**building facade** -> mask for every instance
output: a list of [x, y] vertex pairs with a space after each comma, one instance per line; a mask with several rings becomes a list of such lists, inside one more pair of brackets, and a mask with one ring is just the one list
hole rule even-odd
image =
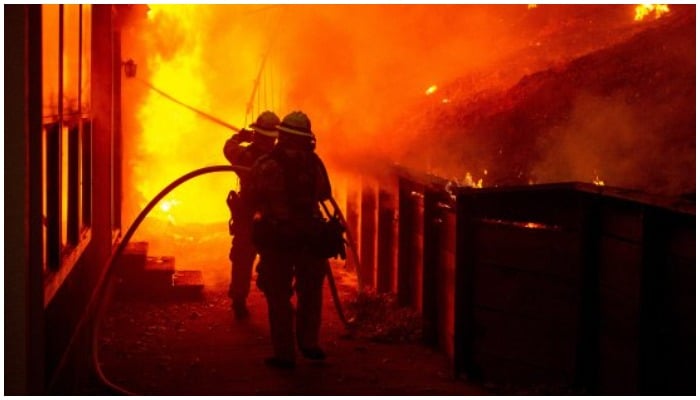
[[5, 342], [5, 394], [35, 394], [67, 392], [89, 378], [89, 329], [98, 286], [112, 255], [121, 230], [121, 141], [120, 88], [122, 64], [120, 57], [119, 21], [122, 5], [36, 4], [32, 5], [5, 5]]

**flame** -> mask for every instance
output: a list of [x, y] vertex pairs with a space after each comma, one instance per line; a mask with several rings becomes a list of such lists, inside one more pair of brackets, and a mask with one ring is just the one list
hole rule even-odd
[[475, 180], [472, 176], [470, 172], [467, 172], [464, 179], [461, 184], [464, 186], [476, 188], [483, 188], [483, 179], [481, 179]]
[[593, 179], [592, 183], [597, 186], [604, 186], [605, 184], [605, 183], [600, 177], [599, 179], [599, 174], [597, 170], [593, 170], [594, 179]]
[[[475, 179], [477, 178], [470, 173], [472, 172], [467, 171], [464, 178], [460, 184], [464, 186], [476, 188], [484, 188], [484, 178]], [[484, 177], [488, 175], [488, 170], [483, 168], [482, 172]]]
[[647, 15], [654, 13], [656, 19], [669, 12], [670, 12], [669, 6], [665, 4], [638, 4], [635, 9], [635, 15], [634, 20], [639, 21], [643, 20]]
[[[133, 187], [137, 196], [137, 207], [142, 209], [157, 193], [174, 180], [191, 171], [206, 166], [227, 163], [221, 151], [224, 142], [233, 132], [211, 123], [154, 91], [149, 91], [141, 104], [137, 106], [136, 114], [140, 127], [140, 132], [135, 132], [135, 154], [130, 155], [129, 166], [133, 172]], [[142, 44], [146, 49], [147, 59], [138, 71], [144, 74], [137, 77], [177, 99], [197, 109], [208, 111], [215, 115], [220, 113], [213, 103], [206, 79], [209, 66], [205, 64], [204, 53], [208, 45], [199, 32], [210, 11], [194, 5], [173, 5], [155, 4], [149, 6], [146, 22], [156, 40], [143, 40]], [[230, 189], [237, 189], [237, 177], [233, 174], [216, 174], [198, 178], [178, 187], [161, 201], [159, 212], [151, 216], [172, 222], [176, 219], [183, 222], [216, 222], [228, 220], [228, 210], [223, 200]], [[248, 79], [258, 60], [240, 58], [236, 68], [242, 79]], [[226, 111], [224, 120], [243, 121], [245, 117], [245, 104], [237, 105]], [[226, 82], [227, 88], [233, 82]]]
[[425, 93], [426, 95], [430, 95], [436, 92], [437, 90], [437, 86], [435, 85], [431, 85], [426, 91]]
[[497, 219], [485, 218], [480, 221], [489, 224], [503, 225], [512, 226], [528, 229], [548, 230], [553, 231], [559, 231], [562, 229], [561, 226], [542, 223], [530, 221], [517, 221]]
[[539, 6], [536, 4], [528, 4], [527, 7], [528, 10], [531, 9], [537, 8]]

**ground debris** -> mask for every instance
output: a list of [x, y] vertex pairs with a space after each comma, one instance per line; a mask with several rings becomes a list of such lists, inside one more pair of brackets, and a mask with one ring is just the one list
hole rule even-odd
[[421, 318], [418, 312], [407, 307], [399, 307], [395, 294], [387, 293], [378, 293], [371, 291], [362, 291], [354, 299], [350, 299], [347, 308], [352, 320], [354, 327], [355, 336], [364, 337], [373, 341], [385, 343], [416, 342], [421, 339]]
[[579, 396], [586, 395], [585, 390], [564, 384], [519, 384], [507, 383], [485, 382], [484, 387], [489, 390], [492, 394], [497, 395], [535, 396], [550, 396], [554, 395], [563, 396]]

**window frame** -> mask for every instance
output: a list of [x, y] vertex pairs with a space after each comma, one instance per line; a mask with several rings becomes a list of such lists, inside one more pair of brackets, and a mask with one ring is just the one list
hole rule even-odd
[[[92, 120], [90, 109], [91, 100], [90, 85], [83, 85], [83, 80], [89, 81], [91, 74], [89, 62], [83, 60], [85, 50], [92, 59], [91, 49], [83, 49], [83, 36], [91, 36], [91, 30], [91, 9], [81, 4], [58, 4], [58, 43], [45, 43], [45, 39], [53, 35], [42, 35], [42, 56], [55, 55], [56, 50], [45, 46], [58, 46], [58, 89], [57, 108], [46, 107], [46, 102], [51, 103], [52, 97], [42, 94], [42, 188], [42, 210], [43, 214], [42, 257], [44, 276], [44, 306], [47, 306], [85, 251], [92, 239], [93, 153]], [[66, 36], [64, 19], [66, 15], [64, 7], [78, 7], [77, 44], [76, 60], [71, 64], [78, 67], [71, 80], [78, 82], [77, 99], [71, 100], [72, 109], [66, 109], [68, 101], [63, 100], [66, 80], [64, 65], [67, 56], [64, 41]], [[42, 81], [53, 78], [54, 71], [45, 69], [55, 67], [55, 63], [44, 62], [42, 66]], [[45, 14], [45, 5], [41, 5], [43, 18]], [[47, 24], [42, 24], [43, 30]]]

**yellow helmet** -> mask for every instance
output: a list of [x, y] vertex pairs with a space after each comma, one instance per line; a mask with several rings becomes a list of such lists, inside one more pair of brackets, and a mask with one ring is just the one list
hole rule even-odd
[[294, 111], [286, 116], [276, 128], [280, 131], [302, 136], [311, 137], [315, 137], [311, 130], [311, 122], [307, 115], [300, 111]]
[[269, 111], [265, 111], [260, 114], [255, 122], [250, 125], [255, 131], [265, 136], [277, 138], [278, 136], [277, 125], [280, 124], [280, 120], [278, 116], [273, 112]]

